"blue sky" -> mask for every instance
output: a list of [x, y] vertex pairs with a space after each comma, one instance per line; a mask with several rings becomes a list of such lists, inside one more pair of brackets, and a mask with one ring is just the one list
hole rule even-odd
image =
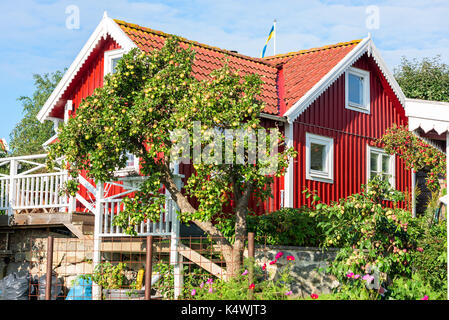
[[[441, 55], [444, 62], [449, 63], [449, 0], [396, 1], [307, 0], [247, 1], [221, 0], [208, 1], [204, 0], [190, 1], [96, 0], [64, 1], [44, 0], [40, 1], [16, 0], [12, 1], [1, 1], [0, 8], [0, 42], [0, 88], [1, 98], [0, 136], [9, 140], [9, 134], [22, 115], [22, 107], [16, 98], [33, 93], [33, 75], [61, 70], [70, 65], [101, 19], [105, 9], [109, 16], [188, 38], [200, 42], [254, 56], [259, 56], [273, 20], [277, 20], [276, 52], [282, 53], [366, 37], [370, 31], [374, 41], [392, 71], [400, 62], [402, 55], [410, 59]], [[80, 15], [80, 29], [69, 29], [66, 25], [66, 8], [71, 5], [78, 6]], [[366, 12], [369, 6], [374, 6], [378, 13], [377, 24], [366, 24], [373, 17], [373, 11]], [[271, 55], [273, 50], [271, 41], [267, 49], [267, 55]]]

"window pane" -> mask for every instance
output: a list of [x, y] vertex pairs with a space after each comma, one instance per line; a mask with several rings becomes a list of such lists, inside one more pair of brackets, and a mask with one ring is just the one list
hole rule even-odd
[[112, 64], [111, 68], [113, 74], [114, 73], [116, 72], [116, 67], [120, 58], [113, 58], [112, 60]]
[[314, 170], [320, 171], [324, 171], [325, 153], [325, 145], [311, 143], [310, 148], [311, 169]]
[[359, 76], [349, 73], [348, 75], [348, 79], [349, 87], [348, 85], [349, 95], [348, 93], [349, 98], [349, 102], [355, 103], [359, 105], [363, 105], [363, 80], [364, 79]]
[[370, 156], [370, 163], [371, 171], [375, 171], [377, 172], [379, 171], [378, 166], [378, 157], [379, 155], [375, 153], [371, 153]]
[[382, 155], [382, 172], [385, 173], [390, 173], [390, 157], [387, 155]]
[[134, 167], [135, 161], [135, 156], [132, 154], [131, 153], [127, 153], [127, 159], [128, 157], [126, 164], [127, 167]]

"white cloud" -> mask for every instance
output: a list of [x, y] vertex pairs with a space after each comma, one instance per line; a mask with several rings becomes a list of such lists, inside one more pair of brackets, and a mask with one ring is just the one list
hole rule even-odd
[[[199, 0], [188, 2], [179, 1], [95, 0], [67, 0], [43, 1], [18, 0], [0, 2], [0, 13], [1, 42], [0, 55], [1, 93], [8, 105], [0, 105], [2, 112], [17, 112], [21, 106], [10, 107], [18, 96], [31, 93], [33, 73], [53, 72], [70, 64], [100, 20], [105, 9], [109, 16], [188, 38], [196, 41], [258, 57], [264, 45], [273, 20], [277, 18], [277, 52], [282, 53], [361, 38], [372, 32], [375, 43], [392, 69], [400, 62], [400, 57], [404, 55], [409, 58], [441, 55], [449, 63], [449, 40], [446, 35], [449, 28], [449, 4], [447, 0], [421, 1], [400, 0], [392, 1], [310, 0], [262, 1], [217, 1]], [[67, 30], [65, 8], [72, 3], [80, 7], [80, 30]], [[379, 5], [380, 13], [380, 29], [368, 30], [365, 25], [367, 5]], [[0, 138], [8, 135], [5, 123], [17, 118], [15, 113], [9, 118], [4, 116], [0, 124]], [[266, 54], [272, 54], [271, 42]]]

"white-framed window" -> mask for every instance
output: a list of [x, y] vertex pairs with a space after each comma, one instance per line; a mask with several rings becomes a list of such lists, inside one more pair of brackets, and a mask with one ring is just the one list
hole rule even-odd
[[364, 70], [352, 67], [349, 67], [345, 74], [345, 84], [346, 108], [349, 109], [361, 112], [370, 113], [370, 75], [369, 71]]
[[110, 73], [115, 73], [116, 70], [116, 66], [118, 62], [126, 52], [125, 51], [124, 49], [114, 49], [116, 50], [105, 51], [104, 56], [104, 75], [106, 75]]
[[127, 158], [126, 165], [126, 167], [116, 171], [116, 175], [126, 175], [132, 173], [139, 173], [139, 158], [137, 157], [133, 154], [127, 151], [126, 150], [125, 154]]
[[306, 133], [306, 179], [330, 183], [333, 183], [334, 161], [333, 138]]
[[387, 154], [383, 149], [376, 148], [368, 145], [367, 150], [367, 178], [368, 180], [372, 178], [377, 175], [381, 175], [384, 180], [388, 180], [391, 186], [395, 189], [395, 156]]

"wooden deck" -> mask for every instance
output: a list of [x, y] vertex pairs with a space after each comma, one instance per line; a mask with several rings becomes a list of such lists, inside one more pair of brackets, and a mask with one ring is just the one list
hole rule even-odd
[[0, 216], [0, 227], [5, 228], [17, 229], [28, 228], [39, 228], [61, 226], [65, 226], [76, 236], [81, 239], [92, 238], [94, 225], [94, 215], [90, 213], [75, 213], [29, 213], [15, 214], [8, 219], [8, 216], [4, 215]]

